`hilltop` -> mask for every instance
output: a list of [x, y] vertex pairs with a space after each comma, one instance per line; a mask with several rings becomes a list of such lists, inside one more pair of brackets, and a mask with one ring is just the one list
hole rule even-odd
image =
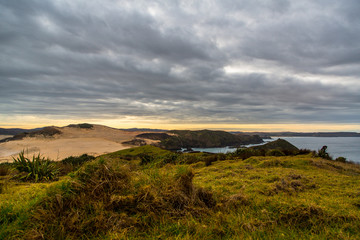
[[258, 136], [236, 135], [223, 131], [200, 130], [196, 131], [184, 130], [172, 130], [165, 133], [149, 133], [138, 135], [137, 138], [144, 139], [149, 139], [157, 141], [157, 145], [163, 148], [170, 150], [178, 150], [182, 148], [206, 148], [223, 147], [230, 146], [235, 147], [239, 147], [243, 145], [263, 143], [263, 140]]

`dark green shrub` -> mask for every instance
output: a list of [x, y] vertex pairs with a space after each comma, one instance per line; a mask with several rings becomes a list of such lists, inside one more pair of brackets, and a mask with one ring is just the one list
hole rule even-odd
[[76, 128], [89, 129], [93, 128], [93, 125], [91, 124], [86, 123], [83, 123], [79, 124], [71, 124], [67, 126], [69, 127]]
[[9, 174], [10, 172], [10, 168], [9, 164], [5, 163], [6, 164], [0, 164], [0, 176], [5, 176]]
[[304, 155], [312, 153], [314, 151], [307, 149], [299, 149], [299, 152], [298, 150], [297, 155]]
[[141, 160], [140, 164], [143, 165], [147, 164], [154, 161], [154, 156], [153, 156], [149, 154], [143, 153], [139, 155], [140, 160]]
[[32, 159], [30, 159], [24, 155], [24, 151], [19, 153], [17, 158], [13, 157], [14, 162], [13, 166], [21, 173], [16, 176], [20, 179], [26, 181], [34, 181], [36, 182], [44, 180], [51, 180], [55, 179], [58, 173], [58, 169], [53, 162], [40, 156], [40, 152], [37, 156], [33, 155]]
[[179, 163], [184, 164], [191, 164], [201, 161], [200, 157], [197, 156], [192, 154], [183, 154], [183, 156], [182, 154], [180, 158], [179, 156]]
[[86, 123], [81, 123], [83, 124], [78, 124], [79, 128], [88, 129], [94, 128], [93, 127], [93, 125]]
[[73, 157], [75, 156], [71, 156], [66, 158], [61, 161], [64, 164], [69, 164], [75, 167], [75, 166], [79, 166], [88, 161], [94, 160], [95, 158], [96, 157], [86, 154], [82, 154], [84, 155]]
[[57, 163], [61, 175], [65, 175], [71, 172], [76, 170], [86, 162], [90, 161], [95, 159], [95, 157], [90, 155], [84, 154], [83, 155], [74, 157], [75, 156], [72, 156], [68, 157]]
[[213, 154], [215, 155], [212, 155], [204, 157], [204, 161], [206, 166], [210, 166], [212, 163], [213, 162], [217, 161], [218, 160], [217, 155]]
[[263, 152], [262, 151], [251, 148], [238, 148], [234, 153], [234, 154], [236, 157], [240, 157], [243, 161], [244, 160], [250, 157], [255, 156], [263, 156]]
[[227, 156], [226, 154], [222, 153], [218, 153], [217, 155], [216, 153], [217, 159], [217, 160], [221, 161], [226, 160]]
[[269, 150], [266, 154], [268, 156], [285, 156], [285, 153], [280, 150], [276, 149], [271, 149], [273, 150]]
[[165, 164], [170, 163], [174, 163], [174, 165], [177, 161], [179, 157], [179, 154], [174, 153], [170, 153], [162, 157], [162, 162]]
[[344, 163], [348, 160], [344, 157], [339, 157], [335, 159], [335, 161], [344, 162]]

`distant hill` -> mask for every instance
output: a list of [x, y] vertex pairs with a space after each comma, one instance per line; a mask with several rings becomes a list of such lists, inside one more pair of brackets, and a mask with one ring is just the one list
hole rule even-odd
[[0, 143], [3, 142], [18, 140], [20, 140], [26, 137], [32, 137], [39, 136], [50, 137], [56, 134], [61, 134], [61, 131], [54, 127], [43, 127], [45, 128], [35, 129], [28, 131], [29, 132], [24, 131], [13, 136], [14, 137], [7, 138], [0, 140]]
[[262, 143], [264, 141], [258, 136], [236, 135], [223, 131], [199, 130], [200, 131], [180, 130], [172, 130], [165, 133], [151, 133], [141, 134], [136, 137], [154, 140], [160, 140], [159, 146], [166, 149], [173, 150], [177, 150], [183, 148], [205, 148], [220, 147], [231, 146], [238, 147], [242, 145]]
[[26, 132], [31, 132], [41, 130], [42, 128], [29, 129], [13, 128], [0, 128], [0, 135], [14, 135]]
[[269, 136], [286, 137], [360, 137], [360, 133], [354, 132], [311, 132], [307, 133], [297, 132], [234, 132], [235, 134], [242, 135], [244, 134], [249, 135], [258, 135], [263, 138], [268, 138]]

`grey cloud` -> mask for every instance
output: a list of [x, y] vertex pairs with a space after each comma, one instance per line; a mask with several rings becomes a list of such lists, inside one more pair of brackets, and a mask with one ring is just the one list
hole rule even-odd
[[[149, 1], [122, 1], [123, 7], [107, 1], [89, 3], [85, 1], [69, 2], [33, 1], [0, 1], [1, 12], [0, 21], [0, 115], [14, 115], [19, 114], [103, 118], [127, 116], [138, 116], [167, 119], [171, 121], [192, 122], [255, 123], [278, 122], [360, 122], [359, 72], [360, 24], [353, 12], [360, 6], [356, 1], [341, 4], [325, 1], [296, 3], [292, 1], [213, 1], [212, 5], [206, 2], [188, 5], [181, 1], [168, 3]], [[250, 62], [264, 59], [273, 61], [280, 66], [305, 76], [309, 73], [324, 79], [336, 76], [346, 76], [356, 80], [350, 84], [346, 82], [327, 84], [297, 76], [286, 76], [275, 71], [271, 73], [256, 72], [252, 73], [227, 74], [223, 68], [238, 61]], [[155, 14], [149, 13], [148, 7], [156, 7], [162, 11]]]

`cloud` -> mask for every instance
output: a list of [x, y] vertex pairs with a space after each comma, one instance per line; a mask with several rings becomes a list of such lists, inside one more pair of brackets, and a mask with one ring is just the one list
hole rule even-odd
[[324, 122], [359, 123], [360, 57], [360, 22], [355, 10], [360, 8], [358, 1], [339, 2], [335, 1], [280, 1], [206, 1], [202, 2], [176, 1], [165, 3], [161, 1], [75, 1], [25, 1], [0, 1], [2, 12], [0, 18], [0, 115], [5, 116], [25, 115], [70, 118], [104, 118], [135, 117], [165, 120], [176, 123], [253, 123]]

